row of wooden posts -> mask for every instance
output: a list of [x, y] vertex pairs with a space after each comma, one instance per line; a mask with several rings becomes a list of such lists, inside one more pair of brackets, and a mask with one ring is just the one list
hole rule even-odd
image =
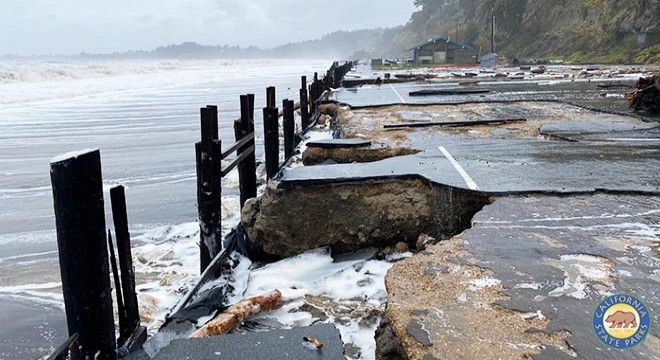
[[[208, 106], [201, 109], [201, 141], [196, 144], [197, 184], [197, 194], [200, 229], [200, 272], [204, 272], [214, 257], [222, 250], [222, 226], [221, 222], [222, 178], [235, 168], [238, 168], [241, 210], [247, 200], [257, 196], [256, 162], [254, 136], [254, 93], [240, 96], [240, 118], [234, 121], [234, 133], [236, 142], [223, 151], [218, 132], [218, 110], [216, 106]], [[275, 178], [280, 170], [280, 151], [279, 120], [282, 116], [283, 144], [285, 164], [294, 152], [301, 133], [296, 134], [295, 111], [300, 110], [300, 132], [306, 131], [319, 116], [319, 106], [322, 95], [339, 76], [343, 77], [352, 67], [352, 62], [338, 67], [336, 61], [327, 76], [320, 81], [316, 72], [313, 80], [309, 86], [306, 75], [301, 77], [300, 99], [298, 103], [288, 99], [282, 100], [282, 112], [276, 106], [276, 87], [267, 87], [266, 92], [266, 105], [263, 109], [264, 153], [267, 180]], [[222, 162], [235, 152], [236, 156], [231, 163], [224, 168], [220, 167]]]
[[[111, 189], [110, 195], [117, 250], [116, 256], [110, 229], [106, 231], [100, 150], [93, 150], [54, 160], [50, 164], [62, 286], [68, 329], [70, 338], [52, 353], [51, 359], [64, 359], [69, 352], [72, 359], [116, 359], [118, 354], [131, 352], [140, 347], [146, 339], [146, 328], [140, 325], [139, 312], [136, 292], [124, 187], [118, 186]], [[119, 321], [119, 338], [115, 339], [115, 329], [109, 272], [109, 263], [112, 268]]]
[[[53, 193], [60, 267], [69, 338], [52, 353], [49, 359], [88, 359], [116, 359], [141, 347], [146, 339], [146, 329], [140, 324], [124, 188], [120, 185], [111, 189], [110, 195], [117, 250], [116, 254], [110, 230], [106, 230], [100, 150], [91, 150], [63, 156], [51, 161], [51, 180]], [[196, 146], [198, 214], [201, 232], [200, 261], [202, 272], [221, 250], [222, 244], [221, 207], [222, 177], [237, 167], [239, 174], [241, 208], [249, 198], [257, 197], [256, 158], [254, 136], [254, 94], [240, 96], [241, 116], [233, 123], [236, 142], [223, 151], [218, 134], [218, 110], [216, 106], [201, 108], [201, 140]], [[296, 104], [288, 99], [283, 101], [281, 113], [276, 106], [275, 87], [267, 88], [267, 104], [263, 111], [266, 173], [269, 180], [274, 178], [280, 170], [278, 117], [283, 116], [284, 152], [286, 160], [293, 155], [297, 139], [295, 131], [294, 111], [300, 109], [301, 132], [309, 128], [319, 116], [319, 103], [327, 85], [315, 75], [310, 87], [305, 76], [301, 77], [300, 102]], [[115, 329], [110, 281], [110, 266], [114, 277], [119, 317], [119, 337], [115, 339]], [[226, 167], [222, 168], [222, 160], [229, 158], [233, 153], [237, 154]]]
[[352, 70], [353, 66], [354, 66], [353, 62], [346, 62], [340, 66], [338, 62], [334, 62], [330, 69], [327, 71], [326, 75], [323, 80], [324, 86], [331, 88], [337, 88], [341, 87], [342, 81], [347, 73]]

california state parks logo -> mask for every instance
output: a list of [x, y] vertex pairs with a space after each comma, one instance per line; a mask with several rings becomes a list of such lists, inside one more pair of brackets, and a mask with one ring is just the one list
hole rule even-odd
[[642, 301], [630, 295], [624, 294], [617, 294], [609, 297], [605, 299], [596, 307], [593, 318], [593, 325], [596, 335], [601, 342], [610, 347], [618, 349], [625, 349], [630, 348], [642, 342], [646, 337], [650, 329], [650, 315], [646, 306]]

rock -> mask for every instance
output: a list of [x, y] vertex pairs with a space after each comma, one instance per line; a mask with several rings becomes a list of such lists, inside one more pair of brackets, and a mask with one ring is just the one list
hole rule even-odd
[[432, 346], [433, 344], [430, 338], [429, 332], [425, 328], [425, 327], [416, 320], [411, 320], [408, 324], [406, 328], [407, 333], [415, 339], [416, 341], [425, 346]]
[[416, 243], [416, 247], [417, 251], [421, 251], [425, 250], [427, 245], [433, 243], [437, 240], [436, 239], [426, 234], [423, 233], [419, 235], [419, 236]]
[[170, 261], [174, 260], [178, 258], [176, 254], [172, 251], [169, 251], [158, 258], [159, 261]]
[[394, 250], [395, 253], [400, 253], [407, 252], [408, 250], [408, 244], [404, 242], [400, 242], [395, 245]]
[[140, 293], [138, 296], [139, 312], [140, 318], [142, 323], [148, 323], [152, 321], [153, 317], [158, 310], [159, 309], [158, 304], [159, 302], [157, 298], [153, 296], [146, 293]]
[[318, 119], [317, 122], [317, 124], [322, 125], [326, 125], [330, 118], [329, 116], [325, 114], [321, 114]]
[[328, 318], [327, 314], [325, 312], [318, 308], [309, 304], [306, 303], [302, 305], [296, 310], [292, 309], [289, 313], [301, 312], [305, 312], [309, 313], [312, 317], [317, 319], [322, 322], [327, 320]]
[[166, 275], [160, 280], [159, 285], [160, 286], [171, 286], [173, 282], [170, 275]]
[[392, 247], [388, 246], [380, 250], [378, 254], [377, 255], [377, 259], [381, 260], [386, 258], [393, 253]]
[[405, 359], [405, 352], [397, 337], [392, 330], [387, 320], [384, 318], [379, 325], [376, 331], [375, 337], [376, 341], [376, 351], [375, 358], [378, 360], [396, 360]]
[[360, 359], [362, 354], [360, 348], [356, 346], [352, 343], [348, 343], [344, 344], [345, 355], [349, 358], [354, 359]]

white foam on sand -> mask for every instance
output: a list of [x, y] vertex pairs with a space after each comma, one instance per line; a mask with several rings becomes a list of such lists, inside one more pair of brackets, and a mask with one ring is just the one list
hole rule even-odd
[[[332, 323], [340, 330], [344, 343], [349, 344], [354, 358], [373, 359], [375, 355], [375, 331], [385, 307], [387, 296], [383, 279], [393, 263], [378, 260], [354, 259], [335, 262], [327, 248], [321, 248], [257, 268], [249, 260], [242, 258], [231, 279], [237, 290], [230, 298], [231, 303], [276, 289], [282, 291], [282, 307], [271, 312], [259, 314], [250, 321], [285, 328], [310, 325], [319, 322]], [[147, 326], [150, 334], [154, 334], [162, 324], [165, 317], [178, 303], [185, 294], [198, 281], [199, 227], [196, 222], [152, 228], [134, 235], [133, 255], [142, 323]], [[222, 201], [228, 205], [223, 211], [224, 233], [230, 231], [239, 219], [238, 202]], [[218, 279], [203, 288], [220, 285], [229, 279]], [[158, 341], [169, 342], [166, 337]]]
[[335, 324], [340, 331], [345, 344], [351, 344], [358, 349], [361, 354], [360, 359], [375, 359], [375, 331], [385, 306], [387, 296], [384, 282], [384, 278], [392, 263], [384, 261], [359, 259], [340, 262], [335, 262], [327, 248], [314, 250], [252, 270], [245, 296], [251, 296], [277, 289], [282, 292], [282, 307], [271, 312], [259, 314], [252, 320], [257, 322], [268, 319], [274, 319], [285, 327], [304, 326], [319, 322]]

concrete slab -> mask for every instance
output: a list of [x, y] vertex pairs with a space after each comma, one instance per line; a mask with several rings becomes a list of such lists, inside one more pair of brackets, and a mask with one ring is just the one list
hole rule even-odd
[[598, 340], [592, 327], [592, 317], [597, 304], [607, 296], [620, 293], [630, 294], [644, 301], [650, 310], [653, 325], [660, 320], [659, 266], [660, 222], [660, 198], [654, 197], [598, 194], [590, 196], [557, 197], [549, 196], [506, 197], [498, 199], [475, 216], [472, 228], [450, 240], [430, 247], [425, 251], [396, 265], [389, 271], [386, 281], [388, 292], [387, 318], [410, 359], [420, 359], [429, 354], [438, 358], [462, 358], [479, 359], [512, 358], [558, 359], [565, 358], [596, 359], [660, 359], [660, 328], [652, 326], [645, 343], [624, 351], [609, 349]]
[[[558, 81], [551, 83], [547, 81], [484, 81], [476, 85], [464, 86], [464, 88], [477, 90], [486, 89], [491, 91], [483, 93], [470, 93], [440, 94], [428, 96], [410, 96], [410, 93], [432, 90], [445, 90], [449, 91], [459, 86], [459, 81], [440, 84], [409, 83], [376, 85], [365, 85], [361, 87], [335, 90], [328, 96], [327, 100], [346, 104], [356, 108], [370, 106], [376, 106], [402, 104], [450, 104], [470, 102], [527, 101], [556, 101], [577, 102], [590, 100], [592, 106], [597, 107], [601, 104], [608, 107], [617, 104], [613, 109], [623, 112], [627, 112], [627, 103], [623, 97], [624, 89], [611, 90], [613, 93], [620, 94], [620, 97], [605, 98], [600, 95], [604, 92], [593, 83], [584, 81], [578, 82], [567, 80]], [[633, 81], [629, 81], [624, 84], [632, 85]]]
[[[320, 324], [307, 327], [296, 328], [288, 330], [273, 330], [269, 331], [239, 334], [231, 334], [206, 338], [177, 340], [172, 342], [169, 346], [161, 350], [153, 359], [158, 360], [193, 360], [220, 359], [224, 360], [267, 359], [277, 360], [284, 359], [307, 359], [311, 360], [332, 359], [344, 359], [344, 348], [340, 336], [339, 330], [329, 324]], [[312, 337], [323, 343], [323, 349], [318, 349], [309, 343], [304, 341], [302, 337]], [[133, 360], [149, 359], [145, 353], [129, 358]]]
[[[473, 87], [493, 89], [490, 93], [411, 97], [409, 93], [442, 87], [450, 91], [460, 84], [450, 81], [440, 84], [396, 83], [335, 90], [327, 98], [336, 105], [323, 110], [334, 119], [328, 126], [342, 139], [362, 138], [387, 149], [411, 149], [419, 152], [370, 162], [290, 167], [270, 184], [264, 197], [243, 214], [246, 227], [268, 232], [263, 238], [276, 239], [275, 232], [288, 235], [315, 234], [303, 246], [326, 245], [333, 236], [382, 241], [384, 224], [376, 230], [362, 226], [391, 218], [370, 210], [369, 205], [390, 215], [392, 206], [423, 219], [409, 228], [396, 225], [397, 236], [410, 240], [409, 232], [426, 231], [430, 221], [418, 215], [430, 210], [432, 217], [453, 216], [451, 204], [460, 203], [461, 194], [477, 195], [496, 201], [477, 214], [470, 229], [397, 264], [387, 276], [388, 303], [387, 320], [410, 359], [468, 358], [473, 359], [512, 358], [660, 358], [660, 337], [656, 328], [645, 343], [621, 356], [601, 345], [590, 327], [594, 306], [610, 293], [627, 292], [644, 299], [658, 321], [658, 243], [660, 216], [660, 147], [656, 141], [660, 125], [617, 113], [628, 111], [622, 96], [608, 97], [595, 84], [557, 80], [529, 82], [483, 81]], [[419, 122], [465, 121], [525, 117], [524, 123], [453, 128], [383, 129], [384, 124]], [[414, 185], [422, 193], [442, 194], [441, 200], [421, 209], [423, 197], [403, 192]], [[304, 208], [309, 217], [280, 226], [262, 219], [294, 218]], [[366, 200], [372, 203], [360, 207], [378, 220], [356, 211], [346, 211], [344, 206]], [[452, 235], [464, 230], [475, 210], [461, 218], [467, 223]], [[269, 251], [284, 242], [262, 243]], [[361, 192], [361, 181], [373, 186]], [[304, 226], [327, 229], [329, 235]], [[444, 225], [431, 225], [436, 229], [444, 229]]]
[[[660, 125], [630, 117], [596, 112], [569, 105], [532, 102], [515, 103], [418, 106], [413, 107], [405, 105], [358, 109], [340, 108], [335, 130], [344, 136], [369, 138], [375, 145], [384, 144], [393, 148], [405, 147], [421, 151], [413, 155], [393, 157], [375, 162], [288, 168], [279, 180], [281, 188], [310, 184], [316, 184], [366, 179], [423, 177], [432, 182], [465, 189], [478, 190], [493, 194], [505, 194], [529, 192], [591, 192], [598, 190], [660, 194], [660, 147], [657, 140]], [[430, 121], [470, 120], [482, 118], [521, 118], [528, 118], [526, 123], [458, 128], [433, 127], [418, 129], [383, 130], [383, 124], [408, 123], [411, 118]], [[557, 136], [544, 136], [539, 128]]]

